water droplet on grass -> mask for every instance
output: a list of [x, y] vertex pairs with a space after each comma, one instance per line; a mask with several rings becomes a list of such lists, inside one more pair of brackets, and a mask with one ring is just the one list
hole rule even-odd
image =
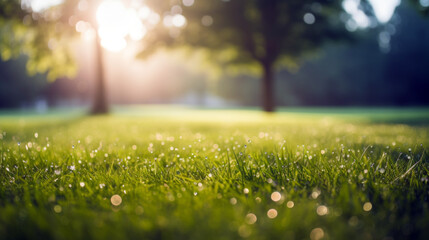
[[55, 213], [61, 213], [62, 211], [62, 207], [59, 205], [55, 205], [53, 209]]
[[274, 191], [271, 195], [271, 200], [275, 202], [276, 202], [280, 201], [282, 196], [281, 193], [280, 193], [276, 191], [275, 193]]
[[320, 228], [315, 228], [311, 231], [310, 236], [311, 240], [318, 240], [323, 238], [324, 236], [324, 231]]
[[317, 189], [313, 191], [311, 195], [311, 196], [313, 199], [317, 199], [321, 193], [321, 191]]
[[248, 224], [252, 224], [256, 223], [257, 219], [257, 216], [255, 214], [251, 213], [247, 214], [245, 219]]
[[323, 216], [327, 214], [328, 214], [328, 208], [326, 206], [322, 205], [321, 205], [317, 207], [316, 211], [319, 216]]
[[115, 194], [117, 195], [113, 195], [110, 200], [111, 200], [112, 205], [117, 206], [118, 206], [122, 203], [122, 199], [119, 195]]
[[372, 205], [371, 202], [366, 202], [363, 206], [363, 210], [367, 212], [371, 210], [372, 209]]
[[277, 210], [275, 209], [269, 209], [267, 212], [267, 216], [272, 219], [276, 218], [278, 214]]

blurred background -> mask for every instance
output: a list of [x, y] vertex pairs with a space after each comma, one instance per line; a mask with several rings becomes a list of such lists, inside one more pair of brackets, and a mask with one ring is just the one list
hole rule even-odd
[[[341, 5], [345, 13], [335, 15], [353, 37], [349, 41], [325, 41], [315, 50], [303, 55], [292, 64], [280, 66], [275, 70], [274, 97], [275, 105], [280, 106], [427, 106], [429, 102], [429, 19], [426, 15], [429, 1], [377, 0], [368, 1], [372, 11], [366, 11], [358, 0], [344, 0]], [[261, 106], [261, 75], [258, 71], [248, 70], [232, 70], [224, 65], [213, 63], [200, 51], [192, 51], [180, 49], [156, 51], [148, 57], [142, 58], [136, 57], [140, 52], [141, 41], [129, 42], [119, 50], [104, 48], [102, 58], [107, 100], [111, 105], [134, 104], [180, 104], [193, 106], [217, 108], [251, 106]], [[2, 57], [0, 64], [0, 109], [36, 109], [43, 112], [52, 107], [86, 107], [91, 105], [96, 86], [97, 70], [97, 52], [91, 32], [79, 35], [70, 46], [76, 70], [71, 76], [56, 76], [48, 79], [48, 71], [29, 71], [28, 61], [32, 56], [21, 51], [13, 57], [6, 57], [7, 36], [11, 34], [7, 27], [8, 13], [3, 7], [0, 33]], [[64, 1], [30, 1], [19, 1], [22, 11], [31, 7], [31, 12], [41, 12], [50, 7], [64, 4]], [[184, 9], [193, 5], [195, 1], [186, 0], [171, 4]], [[314, 15], [305, 15], [302, 20], [309, 25], [314, 22]], [[160, 24], [166, 25], [165, 15], [159, 14]], [[205, 25], [218, 20], [206, 17]], [[82, 32], [77, 23], [72, 23], [77, 32]], [[145, 1], [135, 1], [134, 5], [144, 4]], [[140, 17], [145, 10], [139, 9]], [[152, 34], [148, 28], [145, 35]], [[323, 6], [323, 1], [318, 5], [312, 7]], [[78, 4], [85, 4], [84, 0]]]

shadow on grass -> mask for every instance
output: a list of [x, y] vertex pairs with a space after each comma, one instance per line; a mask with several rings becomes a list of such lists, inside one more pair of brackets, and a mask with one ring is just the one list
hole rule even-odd
[[412, 126], [418, 127], [422, 127], [429, 126], [429, 118], [400, 118], [396, 119], [393, 118], [389, 119], [369, 119], [369, 123], [376, 124], [386, 124], [399, 125], [397, 124]]
[[425, 107], [397, 108], [390, 107], [384, 108], [364, 108], [352, 107], [350, 108], [284, 108], [280, 109], [279, 113], [295, 113], [309, 116], [313, 115], [338, 118], [337, 119], [355, 122], [361, 122], [371, 124], [388, 124], [397, 125], [399, 124], [411, 126], [429, 126], [429, 108]]

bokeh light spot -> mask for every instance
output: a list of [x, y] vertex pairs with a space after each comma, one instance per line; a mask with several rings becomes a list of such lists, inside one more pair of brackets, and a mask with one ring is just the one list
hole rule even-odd
[[122, 198], [118, 195], [113, 195], [110, 200], [111, 200], [112, 205], [117, 206], [119, 206], [122, 202]]
[[366, 202], [365, 204], [364, 202], [363, 209], [363, 210], [367, 212], [371, 210], [372, 208], [372, 204], [370, 202]]
[[282, 196], [281, 193], [277, 192], [273, 192], [271, 195], [271, 200], [275, 202], [276, 202], [280, 201]]
[[203, 25], [207, 27], [212, 25], [213, 23], [213, 18], [211, 16], [207, 15], [206, 15], [202, 17], [201, 22]]
[[322, 205], [321, 205], [317, 207], [316, 211], [319, 216], [323, 216], [327, 214], [328, 214], [328, 208], [326, 206]]
[[318, 240], [323, 238], [324, 237], [324, 233], [323, 229], [319, 228], [315, 228], [311, 231], [310, 236], [311, 240]]
[[193, 5], [195, 1], [196, 0], [183, 0], [182, 3], [183, 1], [183, 5], [188, 7]]
[[267, 212], [267, 216], [272, 219], [277, 217], [278, 213], [276, 209], [269, 209]]
[[303, 18], [303, 19], [305, 23], [310, 25], [315, 23], [315, 19], [316, 20], [314, 15], [311, 13], [306, 13]]
[[245, 219], [246, 221], [246, 223], [251, 224], [252, 224], [256, 223], [257, 219], [257, 216], [255, 214], [251, 213], [247, 214]]

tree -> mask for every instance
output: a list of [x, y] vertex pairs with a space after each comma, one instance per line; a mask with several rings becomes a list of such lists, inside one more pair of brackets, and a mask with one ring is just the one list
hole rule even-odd
[[397, 13], [401, 20], [395, 25], [395, 34], [391, 36], [390, 45], [390, 50], [386, 62], [385, 78], [389, 81], [388, 85], [393, 87], [396, 105], [420, 105], [429, 103], [429, 98], [427, 93], [428, 85], [427, 77], [429, 57], [429, 48], [426, 46], [429, 41], [429, 20], [426, 15], [418, 15], [410, 5], [405, 2], [397, 9]]
[[53, 80], [58, 77], [63, 76], [71, 76], [76, 70], [76, 66], [68, 48], [67, 44], [64, 40], [75, 34], [74, 29], [57, 17], [57, 10], [53, 10], [51, 15], [47, 12], [39, 13], [33, 13], [17, 0], [10, 1], [4, 0], [0, 0], [0, 42], [1, 56], [3, 60], [19, 57], [21, 55], [27, 55], [28, 59], [27, 64], [27, 69], [31, 76], [39, 72], [46, 73], [49, 80]]
[[[350, 38], [350, 33], [345, 29], [344, 24], [340, 19], [340, 14], [345, 14], [341, 0], [189, 0], [173, 0], [169, 1], [147, 0], [145, 2], [156, 14], [158, 20], [156, 26], [152, 26], [143, 42], [146, 47], [139, 56], [147, 56], [160, 47], [168, 47], [189, 46], [193, 48], [203, 48], [209, 51], [213, 59], [237, 66], [246, 66], [246, 69], [257, 68], [262, 75], [262, 95], [263, 109], [268, 112], [274, 111], [275, 99], [273, 94], [275, 71], [279, 66], [296, 66], [302, 56], [319, 49], [326, 40], [338, 40]], [[12, 37], [7, 34], [1, 34], [2, 51], [3, 58], [7, 58], [14, 54], [23, 52], [29, 56], [28, 68], [30, 72], [48, 72], [48, 76], [53, 79], [61, 75], [70, 75], [73, 71], [70, 54], [66, 54], [69, 40], [74, 33], [75, 23], [70, 24], [72, 18], [84, 21], [97, 30], [95, 13], [100, 1], [66, 0], [61, 4], [40, 12], [33, 12], [20, 3], [32, 1], [0, 0], [0, 26], [11, 25], [14, 33]], [[103, 113], [108, 111], [104, 87], [102, 56], [99, 34], [95, 34], [96, 38], [98, 69], [97, 85], [92, 113]], [[141, 3], [141, 1], [125, 1], [130, 5]], [[363, 6], [367, 1], [361, 1]]]
[[149, 6], [159, 11], [164, 7], [165, 14], [172, 16], [173, 25], [175, 24], [174, 19], [180, 20], [177, 14], [183, 14], [187, 21], [186, 27], [175, 29], [161, 27], [152, 32], [145, 41], [146, 48], [141, 55], [146, 56], [152, 52], [158, 47], [163, 46], [172, 47], [184, 45], [208, 49], [214, 59], [220, 59], [232, 64], [258, 67], [262, 73], [262, 101], [263, 109], [268, 112], [273, 112], [275, 107], [274, 88], [275, 69], [281, 65], [291, 66], [297, 65], [300, 57], [317, 49], [327, 40], [338, 40], [350, 38], [350, 34], [345, 28], [344, 24], [340, 19], [340, 14], [344, 12], [341, 0], [291, 0], [287, 1], [281, 0], [227, 0], [219, 1], [207, 0], [183, 1], [187, 6], [181, 6], [178, 11], [174, 6], [180, 6], [181, 1], [173, 1], [173, 8], [169, 9], [171, 5], [162, 7], [158, 0], [146, 1]]
[[[88, 23], [90, 28], [97, 28], [97, 23], [95, 17], [95, 13], [100, 1], [90, 1], [68, 0], [61, 4], [37, 11], [31, 8], [31, 1], [4, 0], [0, 0], [0, 42], [1, 56], [3, 60], [7, 60], [12, 57], [17, 57], [23, 54], [28, 56], [27, 67], [28, 72], [32, 75], [39, 73], [47, 73], [47, 78], [52, 81], [60, 77], [71, 77], [75, 75], [77, 68], [71, 52], [71, 45], [78, 35], [75, 30], [77, 22], [82, 21]], [[91, 113], [95, 114], [108, 113], [108, 108], [105, 87], [105, 80], [103, 74], [103, 59], [99, 36], [96, 34], [95, 39], [96, 59], [97, 63], [94, 99], [92, 104]], [[82, 8], [82, 2], [86, 4]]]

